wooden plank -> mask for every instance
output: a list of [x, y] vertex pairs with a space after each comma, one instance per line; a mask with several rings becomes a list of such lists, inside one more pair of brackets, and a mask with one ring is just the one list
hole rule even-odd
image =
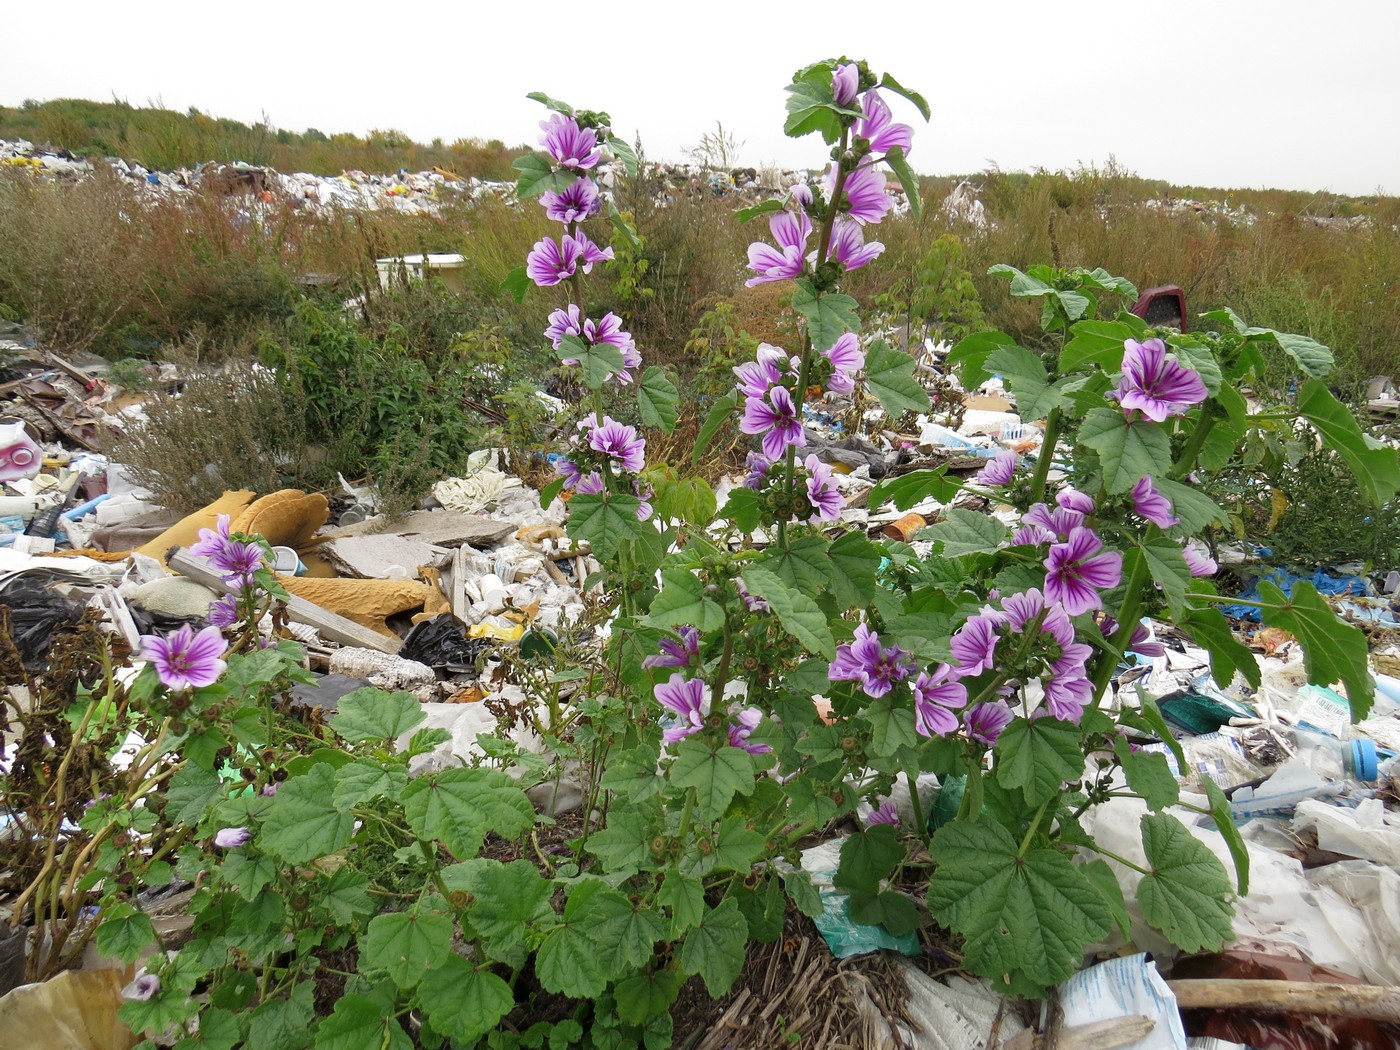
[[1400, 989], [1369, 985], [1332, 984], [1256, 979], [1168, 980], [1168, 986], [1175, 995], [1180, 1009], [1217, 1008], [1248, 1010], [1266, 1013], [1298, 1013], [1400, 1022]]
[[[354, 621], [325, 609], [301, 597], [292, 595], [287, 603], [288, 616], [295, 622], [307, 624], [317, 629], [324, 638], [345, 645], [371, 649], [390, 654], [397, 654], [402, 644], [400, 639], [382, 635]], [[225, 582], [217, 572], [210, 568], [205, 560], [197, 558], [184, 549], [176, 549], [167, 562], [171, 569], [219, 593], [233, 593], [236, 589]]]
[[[1138, 1041], [1153, 1030], [1156, 1021], [1141, 1015], [1130, 1015], [1060, 1029], [1057, 1045], [1066, 1050], [1113, 1050]], [[1034, 1050], [1042, 1045], [1049, 1046], [1048, 1040], [1042, 1044], [1042, 1037], [1027, 1028], [1003, 1044], [1003, 1050]]]

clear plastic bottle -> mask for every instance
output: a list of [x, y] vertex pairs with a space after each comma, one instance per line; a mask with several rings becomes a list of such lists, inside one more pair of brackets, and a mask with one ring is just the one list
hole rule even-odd
[[1355, 781], [1374, 784], [1379, 778], [1379, 756], [1375, 742], [1367, 738], [1344, 740], [1299, 729], [1291, 729], [1285, 734], [1312, 771], [1333, 781]]

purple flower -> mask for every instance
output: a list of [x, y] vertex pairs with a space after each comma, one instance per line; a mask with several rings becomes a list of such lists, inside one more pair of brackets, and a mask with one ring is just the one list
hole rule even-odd
[[831, 391], [838, 394], [850, 394], [854, 389], [854, 376], [865, 364], [865, 355], [859, 344], [859, 340], [855, 333], [848, 332], [841, 335], [830, 348], [822, 352], [833, 365], [833, 373], [827, 385]]
[[815, 512], [812, 520], [833, 521], [839, 519], [844, 503], [830, 467], [822, 462], [814, 455], [808, 455], [803, 462], [808, 473], [807, 488], [808, 500]]
[[1079, 527], [1072, 530], [1065, 543], [1052, 545], [1043, 564], [1047, 570], [1045, 595], [1048, 599], [1061, 602], [1070, 615], [1076, 615], [1102, 606], [1099, 591], [1116, 586], [1121, 578], [1122, 555], [1115, 551], [1103, 551], [1099, 537], [1091, 529]]
[[218, 515], [216, 530], [201, 528], [198, 533], [198, 540], [190, 546], [189, 553], [199, 557], [209, 557], [222, 550], [229, 541], [230, 516], [226, 514]]
[[581, 129], [573, 117], [560, 113], [552, 113], [546, 120], [539, 122], [544, 134], [539, 141], [554, 161], [565, 168], [577, 171], [585, 171], [597, 165], [602, 157], [594, 129]]
[[577, 232], [571, 236], [566, 234], [564, 240], [573, 242], [580, 253], [583, 263], [583, 270], [585, 274], [590, 273], [593, 265], [599, 262], [611, 260], [615, 257], [613, 247], [600, 248], [596, 245], [582, 232]]
[[157, 974], [142, 973], [121, 989], [121, 998], [128, 1001], [149, 1001], [161, 991], [161, 980]]
[[1144, 476], [1134, 486], [1131, 492], [1134, 511], [1147, 520], [1165, 529], [1179, 523], [1180, 519], [1174, 516], [1171, 502], [1156, 489], [1150, 476]]
[[777, 249], [763, 242], [753, 242], [748, 249], [749, 262], [748, 267], [758, 275], [745, 282], [748, 288], [762, 283], [792, 279], [801, 276], [805, 267], [804, 252], [813, 226], [805, 212], [781, 211], [770, 217], [770, 227]]
[[1014, 546], [1037, 546], [1055, 541], [1057, 537], [1051, 532], [1039, 525], [1024, 525], [1013, 532], [1010, 543]]
[[986, 609], [981, 613], [970, 617], [950, 639], [950, 649], [957, 663], [959, 676], [970, 677], [992, 668], [994, 654], [999, 637], [998, 627], [1007, 620], [1005, 615], [994, 610]]
[[789, 194], [794, 202], [801, 208], [811, 207], [815, 198], [810, 187], [806, 182], [796, 182], [789, 189]]
[[1065, 674], [1056, 674], [1043, 682], [1046, 707], [1053, 716], [1059, 720], [1078, 723], [1092, 696], [1092, 683], [1082, 673], [1082, 665], [1077, 665], [1081, 673], [1076, 674], [1068, 667]]
[[1074, 642], [1075, 630], [1063, 605], [1056, 602], [1047, 602], [1041, 591], [1036, 588], [1007, 597], [1002, 604], [1006, 619], [1013, 633], [1023, 633], [1036, 618], [1040, 617], [1039, 630], [1053, 638], [1062, 650]]
[[1126, 339], [1121, 381], [1115, 391], [1125, 411], [1140, 410], [1150, 420], [1161, 423], [1171, 416], [1184, 414], [1191, 404], [1202, 402], [1209, 392], [1198, 374], [1167, 357], [1165, 345], [1161, 339], [1152, 338], [1140, 343], [1132, 339]]
[[233, 827], [221, 829], [214, 837], [213, 846], [224, 849], [235, 848], [245, 845], [251, 840], [252, 836], [246, 827]]
[[980, 704], [967, 711], [964, 718], [965, 731], [970, 738], [988, 745], [994, 745], [1001, 732], [1010, 724], [1014, 717], [1011, 710], [1004, 701], [999, 700], [989, 703]]
[[643, 668], [666, 667], [689, 667], [692, 660], [698, 656], [699, 631], [695, 626], [683, 625], [679, 629], [680, 642], [665, 637], [658, 643], [662, 654], [646, 657], [642, 663]]
[[206, 616], [207, 622], [215, 627], [226, 629], [235, 625], [239, 619], [238, 600], [235, 595], [229, 594], [221, 597], [210, 603]]
[[586, 475], [578, 474], [574, 484], [575, 491], [581, 495], [601, 495], [606, 489], [606, 484], [600, 472], [595, 470], [590, 472]]
[[877, 633], [869, 631], [868, 624], [857, 625], [853, 642], [837, 645], [836, 658], [829, 666], [829, 681], [855, 680], [870, 697], [877, 699], [887, 694], [896, 683], [906, 678], [914, 668], [912, 657], [898, 646], [882, 647]]
[[906, 157], [910, 151], [912, 143], [912, 129], [909, 125], [893, 122], [891, 111], [876, 90], [872, 88], [866, 92], [863, 102], [864, 117], [856, 121], [855, 130], [856, 135], [868, 139], [872, 153], [887, 153], [896, 146], [902, 149]]
[[749, 452], [746, 457], [746, 467], [749, 472], [742, 484], [746, 487], [755, 490], [760, 490], [763, 486], [767, 471], [772, 465], [767, 459], [755, 453]]
[[1082, 515], [1087, 515], [1093, 513], [1095, 509], [1095, 501], [1088, 495], [1072, 487], [1066, 487], [1056, 494], [1057, 507]]
[[772, 752], [772, 746], [764, 743], [750, 743], [750, 737], [753, 731], [760, 723], [762, 715], [758, 707], [747, 707], [735, 713], [736, 723], [728, 724], [728, 741], [731, 746], [742, 749], [751, 754], [763, 754]]
[[1013, 478], [1018, 460], [1018, 455], [1014, 451], [1009, 450], [998, 453], [975, 477], [973, 482], [983, 485], [1002, 487], [1010, 484]]
[[590, 178], [581, 177], [563, 191], [547, 191], [541, 195], [541, 202], [549, 219], [566, 224], [583, 221], [598, 213], [600, 209], [600, 197], [596, 186]]
[[735, 586], [743, 600], [748, 611], [753, 612], [771, 612], [771, 607], [766, 600], [754, 595], [749, 591], [742, 578], [735, 578]]
[[1152, 638], [1152, 633], [1146, 625], [1140, 622], [1135, 625], [1126, 647], [1129, 650], [1150, 658], [1160, 657], [1166, 654], [1165, 646]]
[[733, 370], [739, 381], [736, 385], [741, 395], [748, 397], [763, 398], [771, 387], [781, 382], [782, 374], [773, 364], [763, 360], [757, 360], [734, 366]]
[[791, 394], [783, 386], [773, 386], [768, 392], [766, 398], [747, 397], [739, 428], [742, 432], [754, 435], [763, 435], [761, 445], [764, 456], [774, 462], [782, 459], [788, 446], [805, 447], [806, 437]]
[[623, 470], [635, 473], [642, 470], [645, 462], [645, 440], [639, 437], [635, 428], [618, 422], [605, 416], [602, 426], [594, 426], [588, 437], [589, 447], [618, 461]]
[[581, 246], [572, 238], [565, 234], [560, 243], [556, 243], [552, 238], [545, 238], [535, 243], [526, 259], [526, 275], [538, 286], [545, 287], [556, 285], [569, 278], [574, 274], [582, 253]]
[[228, 667], [222, 657], [229, 648], [218, 627], [210, 626], [202, 629], [196, 634], [189, 625], [184, 625], [165, 638], [157, 636], [144, 636], [140, 638], [141, 656], [155, 667], [158, 678], [166, 688], [174, 690], [203, 687], [214, 683]]
[[[571, 334], [593, 345], [609, 345], [617, 349], [623, 360], [623, 370], [609, 374], [624, 384], [632, 382], [631, 370], [641, 366], [642, 360], [630, 333], [622, 329], [622, 319], [610, 312], [597, 321], [583, 317], [576, 305], [570, 304], [567, 310], [559, 309], [550, 313], [550, 323], [544, 334], [550, 338], [556, 350], [560, 348], [564, 337]], [[561, 364], [575, 366], [580, 363], [578, 358], [561, 358]]]
[[863, 267], [880, 255], [884, 250], [884, 245], [880, 242], [865, 243], [863, 231], [860, 223], [839, 215], [835, 221], [827, 258], [841, 263], [845, 270], [850, 271]]
[[705, 682], [699, 679], [686, 680], [678, 673], [674, 673], [667, 683], [656, 684], [653, 695], [661, 705], [676, 716], [676, 722], [663, 731], [663, 740], [668, 744], [672, 744], [700, 730], [703, 726], [707, 705]]
[[556, 351], [561, 347], [563, 336], [571, 334], [582, 338], [584, 333], [584, 317], [580, 308], [577, 304], [570, 303], [565, 309], [557, 309], [551, 312], [548, 318], [549, 323], [544, 333]]
[[1039, 503], [1034, 505], [1024, 514], [1022, 519], [1025, 524], [1041, 527], [1063, 541], [1073, 529], [1083, 525], [1085, 518], [1084, 513], [1067, 507], [1059, 506], [1052, 510], [1045, 504]]
[[638, 499], [637, 517], [639, 521], [646, 521], [650, 519], [654, 511], [653, 507], [650, 501], [655, 495], [654, 489], [649, 485], [643, 487], [639, 480], [633, 480], [633, 493]]
[[859, 88], [859, 69], [855, 63], [842, 63], [836, 65], [833, 75], [832, 86], [834, 100], [837, 106], [850, 107], [856, 99]]
[[265, 555], [263, 548], [258, 543], [229, 540], [222, 549], [209, 557], [209, 565], [219, 571], [227, 582], [234, 583], [240, 586], [246, 585], [261, 566]]
[[1213, 576], [1218, 570], [1218, 563], [1210, 556], [1209, 549], [1199, 541], [1193, 539], [1184, 545], [1182, 553], [1192, 577]]
[[955, 680], [956, 672], [948, 664], [939, 664], [933, 673], [920, 673], [913, 686], [914, 702], [917, 732], [924, 736], [945, 736], [957, 729], [958, 719], [951, 711], [964, 707], [967, 702], [966, 687]]
[[[847, 174], [842, 185], [842, 209], [855, 221], [862, 224], [878, 224], [893, 206], [893, 202], [886, 190], [886, 178], [883, 172], [867, 159]], [[826, 192], [830, 198], [835, 190], [838, 166], [833, 163], [827, 174]]]
[[898, 826], [900, 821], [897, 809], [892, 799], [885, 799], [872, 812], [867, 818], [867, 826], [872, 826], [883, 824]]

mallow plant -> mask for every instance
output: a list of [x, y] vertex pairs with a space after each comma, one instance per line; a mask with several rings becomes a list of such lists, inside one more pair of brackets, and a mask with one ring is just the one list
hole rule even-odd
[[[944, 507], [921, 546], [872, 538], [843, 520], [845, 493], [804, 423], [811, 402], [863, 388], [893, 417], [929, 407], [909, 356], [862, 329], [858, 302], [841, 290], [846, 273], [877, 262], [897, 183], [917, 216], [913, 127], [895, 113], [930, 114], [922, 97], [844, 57], [801, 69], [788, 87], [786, 133], [820, 137], [828, 154], [819, 175], [746, 212], [767, 228], [748, 250], [749, 283], [791, 282], [800, 338], [788, 346], [760, 344], [701, 427], [693, 460], [723, 427], [735, 427], [753, 443], [745, 478], [723, 502], [682, 464], [648, 463], [647, 432], [676, 426], [677, 388], [611, 312], [593, 307], [586, 280], [608, 265], [596, 172], [608, 153], [632, 162], [605, 115], [545, 97], [540, 151], [517, 160], [519, 197], [537, 201], [557, 225], [506, 283], [516, 293], [554, 297], [546, 338], [587, 389], [544, 502], [567, 495], [567, 529], [605, 568], [589, 585], [608, 613], [593, 660], [546, 670], [576, 687], [567, 704], [538, 696], [548, 758], [530, 757], [483, 736], [476, 759], [422, 758], [445, 741], [409, 695], [359, 690], [322, 721], [285, 699], [302, 672], [293, 643], [270, 644], [256, 624], [278, 597], [245, 538], [210, 529], [202, 551], [242, 587], [218, 614], [224, 641], [203, 632], [149, 643], [152, 668], [132, 691], [181, 747], [147, 797], [110, 800], [120, 810], [146, 809], [131, 847], [171, 842], [160, 876], [194, 883], [193, 932], [183, 947], [151, 957], [122, 1014], [135, 1029], [186, 1047], [667, 1047], [673, 1005], [687, 981], [721, 997], [739, 977], [750, 944], [779, 938], [789, 906], [816, 917], [824, 904], [798, 850], [821, 837], [845, 835], [834, 880], [854, 921], [902, 934], [935, 930], [966, 967], [1008, 992], [1039, 997], [1082, 965], [1086, 947], [1129, 925], [1125, 885], [1143, 919], [1184, 950], [1218, 948], [1230, 935], [1233, 894], [1247, 892], [1247, 855], [1213, 784], [1199, 816], [1214, 821], [1235, 856], [1235, 879], [1170, 810], [1186, 806], [1164, 759], [1134, 742], [1171, 736], [1151, 699], [1114, 683], [1128, 654], [1156, 652], [1142, 617], [1168, 622], [1209, 651], [1216, 681], [1258, 681], [1258, 667], [1219, 611], [1206, 536], [1222, 515], [1197, 482], [1229, 463], [1252, 426], [1287, 415], [1352, 467], [1378, 503], [1400, 488], [1396, 453], [1372, 447], [1322, 382], [1331, 353], [1309, 339], [1252, 327], [1224, 311], [1187, 336], [1109, 309], [1135, 290], [1103, 270], [999, 267], [1014, 295], [1041, 298], [1049, 352], [992, 332], [966, 338], [951, 357], [967, 386], [1001, 374], [1024, 420], [1045, 420], [1037, 456], [1000, 455], [967, 480], [927, 470], [880, 482], [867, 503], [909, 508], [932, 498]], [[1313, 681], [1344, 684], [1358, 716], [1370, 705], [1365, 639], [1304, 582], [1288, 596], [1261, 584], [1262, 618], [1298, 637]], [[100, 946], [134, 960], [155, 940], [135, 884], [100, 878]], [[1144, 863], [1104, 853], [1081, 822], [1091, 808], [1120, 795], [1141, 798]], [[546, 824], [525, 790], [564, 775], [582, 780], [581, 832], [562, 846], [540, 845]], [[1289, 355], [1304, 376], [1295, 405], [1252, 406], [1241, 391], [1276, 354]], [[888, 802], [894, 786], [932, 772], [961, 803], [935, 823], [916, 789], [904, 819]]]

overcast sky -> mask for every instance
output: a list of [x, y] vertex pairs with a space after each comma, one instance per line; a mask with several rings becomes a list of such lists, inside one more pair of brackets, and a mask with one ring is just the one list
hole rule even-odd
[[[543, 108], [523, 97], [532, 90], [611, 114], [616, 131], [630, 141], [638, 134], [651, 160], [681, 160], [718, 121], [741, 145], [738, 157], [751, 166], [819, 167], [825, 152], [818, 138], [783, 138], [784, 86], [799, 66], [842, 53], [863, 59], [929, 98], [933, 120], [917, 129], [911, 163], [925, 175], [1105, 165], [1110, 157], [1135, 174], [1195, 186], [1284, 188], [1360, 195], [1400, 191], [1400, 5], [1396, 0], [1206, 0], [1086, 2], [1010, 0], [885, 0], [640, 3], [539, 0], [394, 3], [117, 3], [73, 0], [31, 4], [0, 0], [0, 105], [68, 96], [161, 105], [297, 130], [352, 131], [394, 127], [421, 141], [475, 137], [534, 142]], [[912, 120], [914, 109], [896, 101], [897, 117]]]

